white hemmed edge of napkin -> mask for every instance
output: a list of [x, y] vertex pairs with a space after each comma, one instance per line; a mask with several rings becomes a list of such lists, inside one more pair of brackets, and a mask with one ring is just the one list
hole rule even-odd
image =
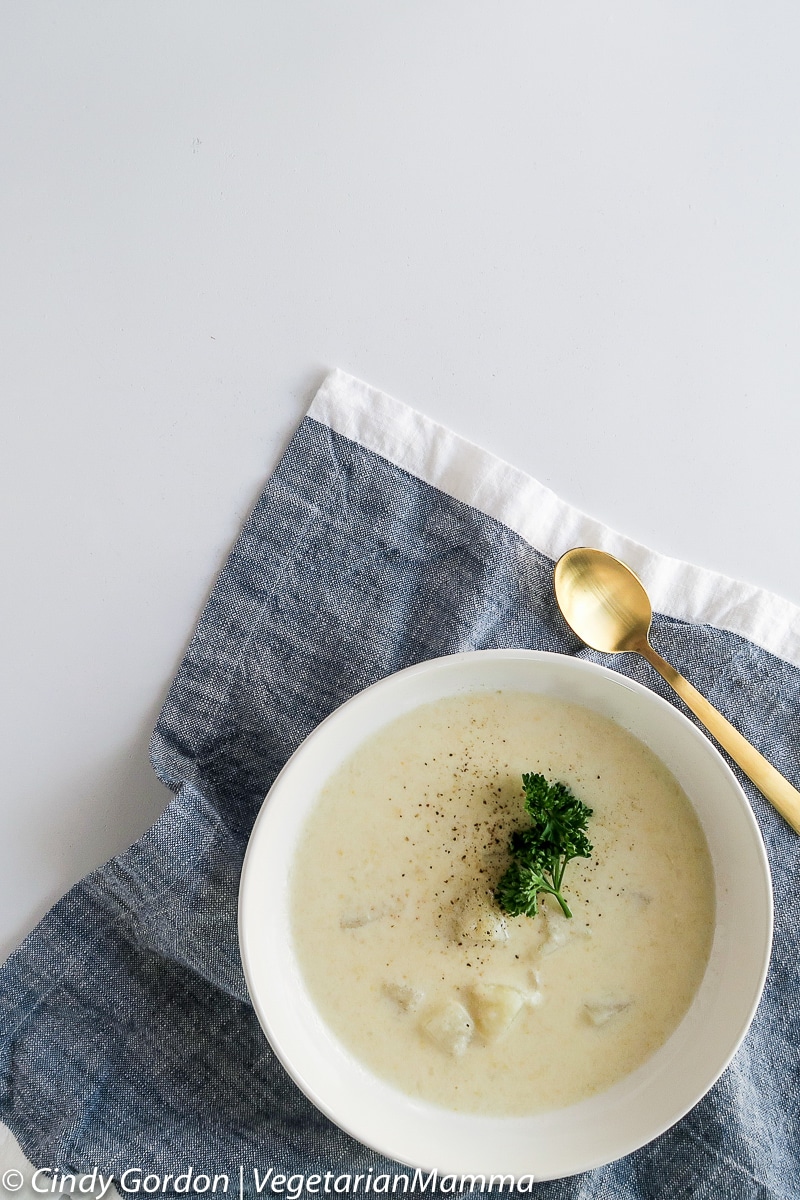
[[609, 551], [625, 562], [645, 581], [656, 612], [693, 623], [709, 625], [736, 633], [796, 666], [800, 666], [800, 609], [791, 602], [753, 585], [660, 554], [628, 538], [571, 506], [530, 476], [403, 403], [337, 368], [325, 378], [311, 405], [307, 416], [379, 455], [423, 481], [508, 526], [538, 551], [555, 560], [573, 546], [591, 546]]

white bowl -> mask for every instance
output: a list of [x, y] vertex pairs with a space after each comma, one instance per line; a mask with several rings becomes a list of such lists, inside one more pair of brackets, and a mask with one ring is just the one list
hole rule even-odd
[[[512, 649], [465, 653], [426, 662], [397, 673], [360, 693], [333, 713], [302, 744], [279, 775], [257, 819], [245, 858], [240, 891], [239, 925], [242, 960], [253, 1005], [274, 1050], [293, 1079], [317, 1107], [347, 1132], [385, 1156], [439, 1174], [530, 1175], [542, 1181], [592, 1169], [634, 1151], [670, 1127], [705, 1094], [725, 1068], [745, 1035], [763, 990], [773, 934], [771, 877], [760, 833], [744, 792], [717, 750], [681, 713], [651, 691], [615, 672], [567, 656]], [[716, 876], [716, 922], [711, 954], [703, 981], [684, 1019], [664, 1045], [644, 1064], [606, 1091], [568, 1107], [528, 1117], [487, 1117], [450, 1111], [408, 1096], [372, 1074], [335, 1036], [320, 1017], [304, 983], [290, 933], [289, 871], [303, 826], [327, 778], [365, 739], [404, 713], [442, 697], [482, 689], [526, 690], [579, 703], [612, 719], [639, 738], [668, 766], [691, 800], [706, 835]]]

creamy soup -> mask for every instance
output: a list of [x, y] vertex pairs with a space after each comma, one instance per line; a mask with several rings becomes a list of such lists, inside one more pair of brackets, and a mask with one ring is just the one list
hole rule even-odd
[[[528, 693], [502, 691], [455, 696], [415, 710], [371, 738], [342, 766], [326, 786], [308, 822], [292, 871], [293, 932], [302, 969], [319, 1011], [341, 1040], [376, 1073], [408, 1093], [453, 1109], [493, 1114], [524, 1114], [566, 1105], [606, 1088], [647, 1059], [674, 1031], [701, 981], [710, 950], [714, 920], [714, 875], [704, 835], [688, 799], [666, 767], [642, 743], [613, 722], [585, 708]], [[594, 811], [587, 828], [594, 855], [569, 862], [562, 887], [574, 917], [567, 919], [552, 898], [542, 898], [538, 916], [505, 917], [493, 900], [493, 891], [508, 862], [508, 835], [530, 823], [523, 809], [522, 773], [535, 771], [565, 783]]]

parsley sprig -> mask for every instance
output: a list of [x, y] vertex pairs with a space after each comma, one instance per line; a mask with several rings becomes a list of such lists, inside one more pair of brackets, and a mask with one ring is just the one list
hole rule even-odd
[[591, 856], [592, 846], [586, 835], [586, 826], [593, 811], [576, 798], [568, 786], [559, 782], [550, 783], [542, 774], [523, 774], [522, 779], [525, 796], [525, 808], [531, 819], [530, 827], [512, 833], [509, 846], [512, 861], [497, 885], [495, 899], [508, 915], [537, 915], [539, 893], [551, 894], [556, 898], [566, 917], [571, 918], [572, 913], [561, 891], [565, 868], [572, 858]]

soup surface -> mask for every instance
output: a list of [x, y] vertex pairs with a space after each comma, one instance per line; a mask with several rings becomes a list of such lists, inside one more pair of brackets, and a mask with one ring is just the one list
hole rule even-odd
[[[292, 914], [296, 947], [307, 984], [324, 1019], [355, 1055], [402, 1090], [452, 1109], [502, 1115], [525, 1114], [570, 1104], [608, 1087], [648, 1058], [675, 1029], [699, 985], [709, 956], [714, 926], [714, 875], [704, 835], [688, 799], [664, 764], [626, 730], [588, 709], [535, 694], [505, 691], [468, 693], [416, 709], [371, 738], [330, 778], [308, 822], [292, 870]], [[491, 895], [506, 866], [510, 833], [530, 823], [523, 807], [522, 772], [538, 772], [567, 784], [594, 811], [587, 828], [594, 855], [569, 862], [562, 886], [574, 916], [567, 920], [551, 897], [541, 898], [538, 917], [506, 917]]]

